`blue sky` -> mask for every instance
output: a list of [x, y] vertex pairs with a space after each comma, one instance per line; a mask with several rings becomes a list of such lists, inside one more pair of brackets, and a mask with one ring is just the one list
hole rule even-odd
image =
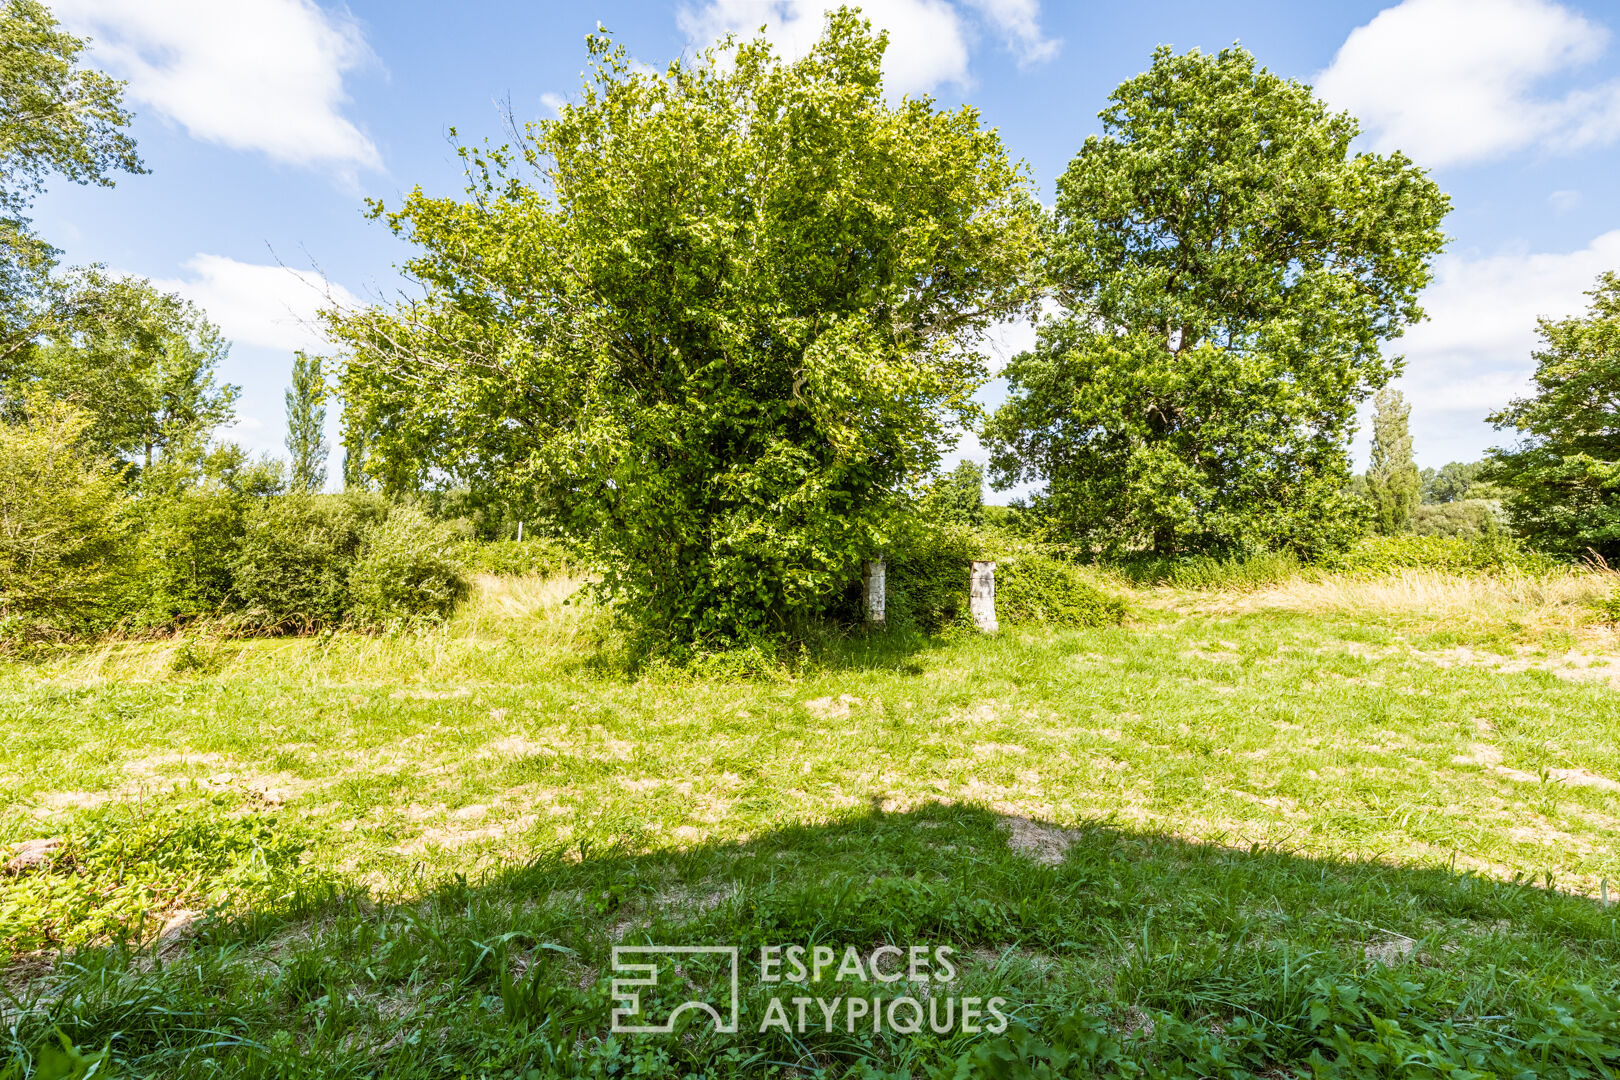
[[[235, 343], [223, 374], [244, 388], [234, 438], [253, 449], [280, 454], [292, 349], [321, 347], [309, 315], [328, 295], [341, 302], [391, 295], [405, 249], [361, 213], [367, 195], [392, 203], [414, 185], [449, 193], [461, 186], [448, 129], [469, 139], [500, 138], [502, 100], [521, 118], [542, 116], [578, 87], [584, 36], [602, 22], [639, 59], [658, 66], [725, 31], [765, 25], [784, 51], [800, 50], [821, 25], [824, 0], [623, 0], [446, 4], [412, 0], [339, 4], [299, 0], [57, 0], [53, 6], [67, 26], [94, 37], [93, 61], [130, 82], [128, 97], [149, 175], [123, 178], [113, 191], [57, 185], [37, 206], [36, 223], [72, 263], [96, 262], [153, 278], [199, 302]], [[1316, 85], [1325, 98], [1362, 118], [1367, 149], [1404, 149], [1453, 196], [1448, 245], [1426, 300], [1432, 318], [1391, 347], [1409, 358], [1401, 385], [1412, 402], [1416, 455], [1423, 466], [1476, 457], [1503, 438], [1482, 419], [1525, 387], [1537, 316], [1577, 313], [1597, 272], [1620, 268], [1620, 7], [1614, 0], [1406, 0], [1394, 2], [1142, 2], [1113, 4], [1025, 0], [881, 0], [864, 8], [892, 37], [885, 70], [891, 88], [974, 105], [1031, 168], [1043, 198], [1088, 133], [1111, 88], [1146, 67], [1155, 45], [1214, 50], [1238, 40], [1272, 70]], [[987, 348], [993, 367], [1032, 338], [1031, 329], [1009, 326]], [[993, 404], [1003, 391], [993, 383], [982, 396]]]

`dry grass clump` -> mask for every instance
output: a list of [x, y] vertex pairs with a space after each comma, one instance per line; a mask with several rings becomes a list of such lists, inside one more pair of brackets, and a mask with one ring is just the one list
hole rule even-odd
[[1206, 613], [1233, 613], [1272, 610], [1345, 616], [1382, 615], [1462, 628], [1515, 625], [1540, 631], [1575, 631], [1592, 626], [1599, 603], [1613, 594], [1620, 574], [1602, 567], [1571, 567], [1536, 573], [1511, 570], [1490, 574], [1461, 574], [1429, 569], [1399, 569], [1377, 577], [1345, 573], [1302, 573], [1281, 582], [1249, 591], [1235, 590], [1201, 594], [1190, 602], [1174, 602], [1174, 606]]

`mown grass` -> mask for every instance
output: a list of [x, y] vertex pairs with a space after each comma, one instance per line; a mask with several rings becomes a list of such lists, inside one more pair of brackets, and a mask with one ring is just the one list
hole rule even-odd
[[[44, 954], [39, 912], [18, 901], [0, 914], [13, 956], [4, 1026], [17, 1063], [58, 1028], [81, 1048], [110, 1047], [125, 1070], [154, 1075], [515, 1075], [554, 1072], [909, 1074], [1084, 1075], [1146, 1068], [1197, 1075], [1418, 1075], [1408, 1058], [1486, 1072], [1599, 1075], [1615, 1068], [1617, 928], [1604, 897], [1620, 879], [1620, 715], [1609, 679], [1612, 633], [1591, 621], [1606, 575], [1474, 578], [1408, 573], [1379, 579], [1319, 577], [1226, 590], [1139, 589], [1126, 626], [927, 641], [898, 633], [831, 641], [802, 666], [732, 679], [658, 667], [628, 671], [598, 613], [565, 603], [569, 581], [485, 579], [476, 600], [444, 631], [388, 637], [115, 644], [0, 668], [0, 841], [106, 832], [108, 817], [187, 807], [221, 821], [249, 818], [304, 847], [302, 877], [166, 883], [140, 942]], [[1003, 995], [1016, 1024], [1007, 1034], [762, 1033], [759, 945], [951, 945], [965, 960], [955, 994]], [[611, 945], [634, 942], [738, 944], [747, 958], [741, 1035], [607, 1036]], [[175, 908], [209, 909], [184, 935], [148, 940]], [[702, 988], [718, 975], [696, 964], [684, 974]]]

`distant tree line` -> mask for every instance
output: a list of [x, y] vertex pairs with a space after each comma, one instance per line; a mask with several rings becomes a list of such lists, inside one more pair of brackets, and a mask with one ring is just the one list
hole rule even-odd
[[256, 632], [348, 623], [374, 624], [443, 614], [467, 588], [454, 535], [416, 510], [375, 497], [317, 497], [325, 482], [325, 380], [319, 358], [297, 355], [287, 399], [291, 469], [213, 440], [214, 431], [233, 420], [240, 389], [217, 378], [230, 345], [198, 307], [137, 277], [113, 275], [98, 266], [61, 270], [56, 249], [34, 231], [26, 213], [51, 176], [112, 187], [115, 173], [143, 173], [116, 81], [79, 63], [85, 42], [61, 30], [45, 7], [33, 0], [6, 0], [0, 8], [0, 651], [21, 640], [111, 629], [171, 628], [199, 618], [222, 619]]

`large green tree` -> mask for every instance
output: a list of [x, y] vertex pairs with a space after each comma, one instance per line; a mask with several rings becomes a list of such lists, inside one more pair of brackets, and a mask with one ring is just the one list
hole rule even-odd
[[187, 439], [201, 437], [232, 418], [240, 388], [215, 381], [218, 367], [230, 345], [194, 304], [136, 277], [114, 277], [93, 269], [72, 274], [64, 290], [65, 302], [26, 368], [12, 378], [13, 395], [44, 394], [59, 400], [74, 400], [95, 418], [88, 433], [100, 452], [146, 468], [168, 447]]
[[132, 138], [123, 130], [131, 118], [121, 105], [122, 84], [78, 63], [85, 41], [63, 32], [44, 5], [32, 0], [5, 0], [0, 5], [0, 378], [17, 363], [52, 310], [50, 274], [59, 252], [34, 232], [26, 213], [52, 174], [76, 183], [111, 186], [114, 171], [143, 172]]
[[1518, 447], [1492, 449], [1483, 479], [1508, 488], [1505, 509], [1514, 528], [1539, 548], [1578, 557], [1593, 551], [1612, 563], [1620, 558], [1620, 273], [1606, 272], [1588, 294], [1593, 299], [1585, 316], [1560, 320], [1539, 319], [1538, 332], [1544, 346], [1534, 354], [1537, 362], [1532, 395], [1517, 400], [1488, 419], [1499, 428], [1523, 433]]
[[578, 100], [527, 129], [515, 147], [465, 151], [471, 181], [465, 201], [413, 193], [387, 220], [421, 250], [406, 269], [428, 289], [423, 300], [335, 319], [350, 356], [341, 385], [351, 446], [364, 439], [367, 472], [393, 488], [433, 481], [520, 496], [593, 547], [623, 610], [680, 639], [721, 640], [782, 631], [831, 600], [858, 560], [881, 551], [891, 510], [934, 466], [954, 427], [973, 419], [972, 393], [986, 374], [973, 346], [986, 327], [1031, 302], [1027, 270], [1038, 241], [1038, 212], [1027, 177], [972, 109], [939, 110], [930, 100], [886, 101], [879, 72], [886, 41], [852, 11], [838, 10], [806, 57], [786, 63], [762, 39], [703, 52], [657, 73], [638, 68], [604, 36], [589, 39], [592, 67]]
[[1410, 407], [1399, 391], [1385, 386], [1375, 397], [1371, 451], [1366, 483], [1373, 510], [1374, 526], [1384, 536], [1410, 531], [1414, 509], [1419, 503], [1422, 491], [1422, 477], [1414, 461], [1409, 421]]
[[1351, 152], [1358, 125], [1349, 115], [1330, 112], [1305, 86], [1257, 68], [1252, 55], [1234, 46], [1215, 55], [1157, 50], [1150, 70], [1121, 84], [1102, 113], [1103, 134], [1089, 137], [1058, 182], [1051, 228], [1050, 283], [1061, 310], [1042, 324], [1035, 349], [1016, 358], [1007, 371], [1011, 395], [984, 432], [997, 483], [1045, 482], [1036, 504], [1057, 531], [1105, 552], [1148, 547], [1163, 555], [1279, 547], [1308, 552], [1343, 543], [1358, 527], [1347, 453], [1357, 404], [1397, 373], [1402, 362], [1380, 348], [1422, 314], [1416, 301], [1443, 240], [1440, 225], [1449, 201], [1405, 156]]

